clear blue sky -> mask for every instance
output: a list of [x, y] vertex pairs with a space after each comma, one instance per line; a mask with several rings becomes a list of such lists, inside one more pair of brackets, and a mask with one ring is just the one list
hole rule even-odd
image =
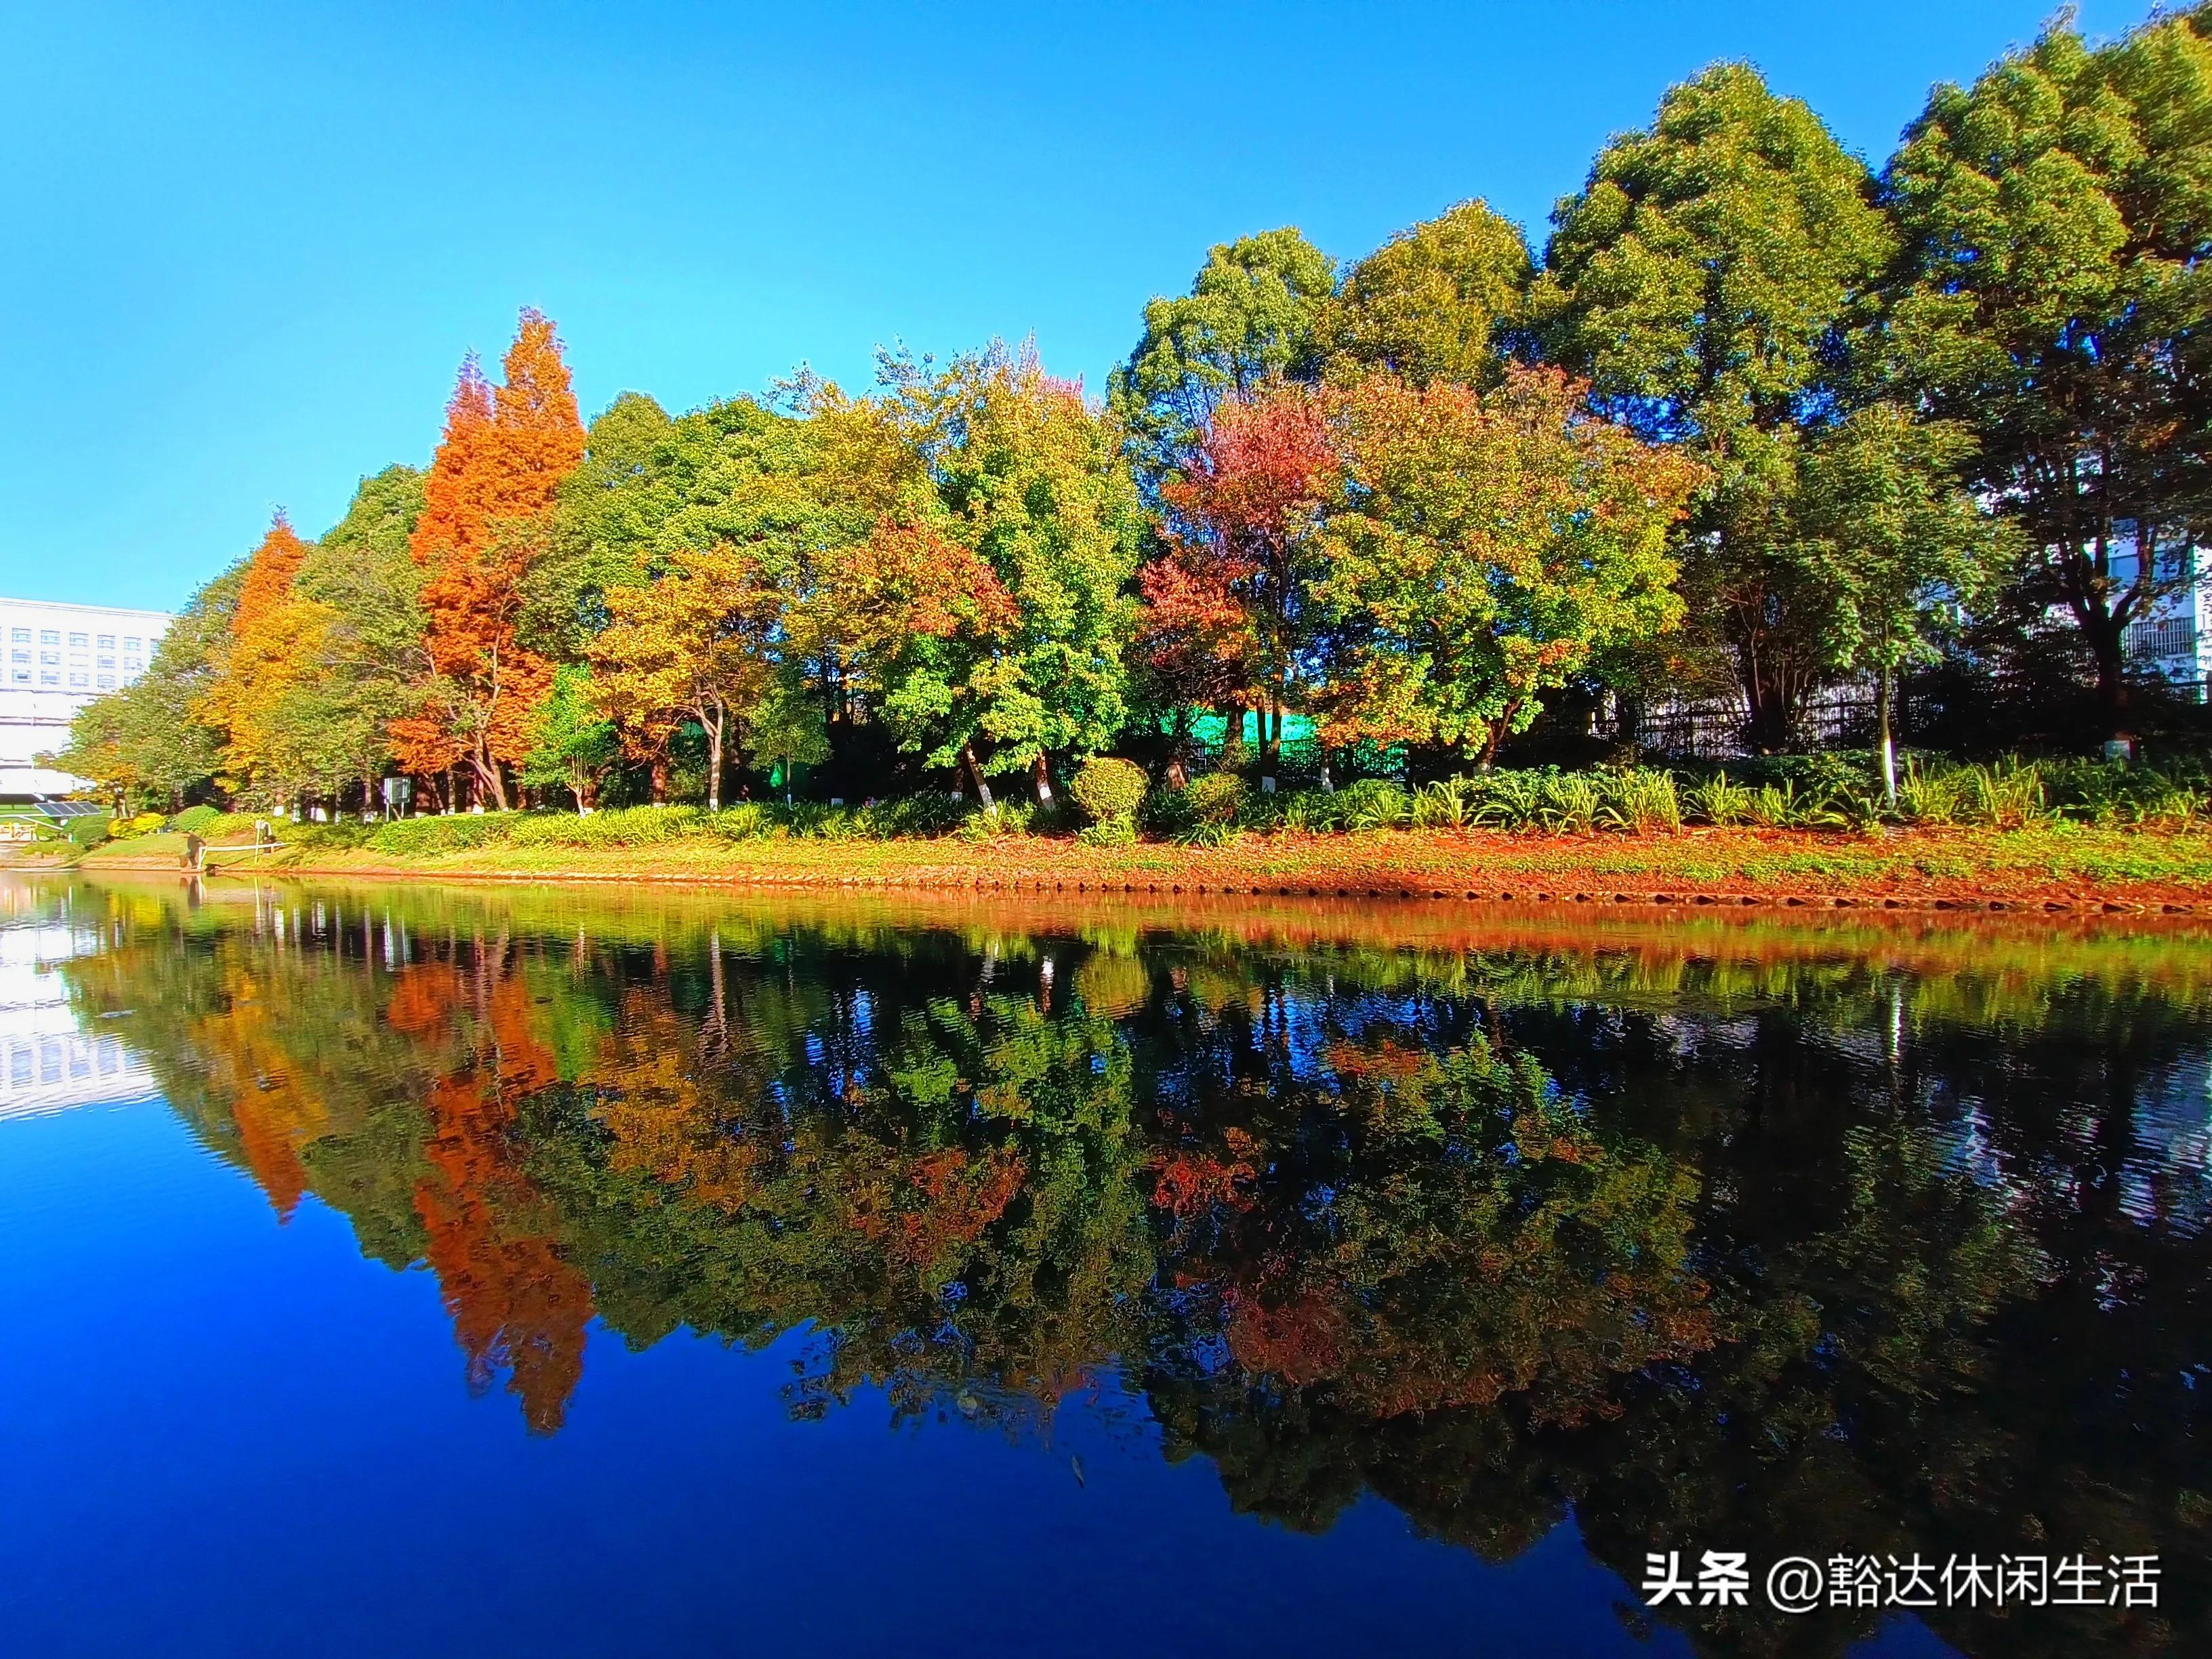
[[[168, 607], [252, 545], [278, 505], [308, 534], [329, 526], [364, 472], [427, 458], [462, 353], [498, 356], [525, 302], [557, 319], [587, 416], [631, 387], [678, 410], [762, 386], [803, 360], [848, 382], [865, 380], [872, 347], [897, 339], [939, 353], [1034, 332], [1048, 366], [1101, 388], [1152, 293], [1182, 291], [1211, 243], [1291, 222], [1338, 257], [1358, 257], [1399, 227], [1478, 194], [1541, 236], [1551, 202], [1577, 185], [1607, 134], [1646, 122], [1665, 86], [1721, 57], [1749, 58], [1877, 165], [1936, 80], [1965, 78], [2039, 27], [2043, 0], [1348, 4], [931, 6], [564, 4], [0, 3], [0, 593]], [[2124, 29], [2147, 8], [2089, 0], [2081, 15], [2093, 34]]]

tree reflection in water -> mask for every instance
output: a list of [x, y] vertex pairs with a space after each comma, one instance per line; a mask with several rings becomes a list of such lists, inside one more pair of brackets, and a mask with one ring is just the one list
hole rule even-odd
[[[1316, 1531], [1372, 1492], [1435, 1535], [1502, 1561], [1573, 1513], [1591, 1549], [1634, 1582], [1646, 1551], [1695, 1545], [1809, 1553], [2157, 1553], [2166, 1566], [2160, 1611], [1929, 1615], [1966, 1650], [2067, 1654], [2207, 1645], [2207, 1123], [2209, 944], [2205, 939], [1570, 927], [1513, 916], [1391, 942], [1388, 919], [1224, 911], [1180, 929], [1108, 908], [1050, 919], [980, 909], [901, 917], [879, 908], [382, 892], [267, 893], [247, 904], [110, 892], [113, 948], [68, 967], [88, 1013], [112, 1013], [206, 1143], [252, 1176], [283, 1217], [308, 1192], [347, 1215], [371, 1257], [435, 1273], [474, 1388], [503, 1376], [532, 1431], [558, 1430], [593, 1316], [639, 1347], [684, 1327], [751, 1346], [809, 1332], [793, 1412], [817, 1415], [880, 1388], [896, 1414], [1040, 1431], [1071, 1391], [1105, 1388], [1142, 1399], [1171, 1458], [1206, 1457], [1240, 1510]], [[1875, 1614], [1786, 1622], [1756, 1608], [1673, 1611], [1708, 1651], [1838, 1652]]]

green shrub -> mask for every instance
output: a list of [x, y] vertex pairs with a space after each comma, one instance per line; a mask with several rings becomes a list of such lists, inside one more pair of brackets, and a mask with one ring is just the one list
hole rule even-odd
[[112, 819], [104, 811], [84, 814], [64, 820], [64, 835], [78, 849], [90, 849], [108, 839]]
[[1104, 819], [1085, 827], [1079, 831], [1076, 839], [1082, 844], [1092, 847], [1117, 847], [1133, 844], [1138, 838], [1133, 818], [1125, 816]]
[[1404, 788], [1387, 779], [1362, 779], [1338, 792], [1337, 826], [1353, 831], [1405, 828], [1412, 817], [1412, 799]]
[[1246, 809], [1249, 790], [1242, 778], [1230, 772], [1217, 771], [1194, 780], [1182, 792], [1191, 820], [1195, 824], [1234, 824]]
[[1233, 821], [1212, 821], [1202, 820], [1194, 823], [1177, 836], [1176, 840], [1185, 845], [1210, 848], [1226, 846], [1237, 841], [1243, 833]]
[[1315, 789], [1285, 792], [1278, 798], [1275, 818], [1280, 827], [1316, 834], [1334, 831], [1341, 827], [1339, 811], [1340, 796], [1334, 792]]
[[960, 822], [956, 832], [961, 839], [975, 844], [1001, 837], [1024, 837], [1035, 833], [1033, 826], [1039, 814], [1034, 802], [1014, 798], [999, 801], [994, 813], [977, 810]]
[[939, 791], [930, 791], [868, 809], [885, 836], [939, 836], [953, 832], [973, 810], [969, 802]]
[[558, 847], [600, 849], [651, 846], [713, 835], [718, 829], [717, 817], [702, 807], [689, 805], [640, 806], [608, 809], [584, 816], [553, 810], [514, 817], [503, 839], [518, 847]]
[[379, 827], [368, 843], [374, 850], [402, 856], [434, 856], [477, 848], [507, 840], [520, 814], [511, 812], [424, 817], [394, 820]]
[[327, 823], [288, 825], [284, 838], [294, 844], [324, 850], [352, 849], [373, 846], [382, 824], [377, 822], [363, 823], [356, 817], [343, 817]]
[[209, 827], [223, 816], [219, 808], [210, 805], [203, 804], [186, 808], [167, 819], [167, 827], [173, 831], [199, 834], [204, 838], [208, 833]]
[[1068, 793], [1095, 825], [1133, 821], [1149, 787], [1145, 769], [1128, 760], [1110, 757], [1097, 757], [1085, 762], [1068, 787]]
[[2096, 759], [2038, 763], [2049, 810], [2069, 818], [2100, 824], [2135, 824], [2155, 823], [2176, 828], [2186, 827], [2203, 818], [2212, 802], [2212, 784], [2200, 765], [2134, 767]]

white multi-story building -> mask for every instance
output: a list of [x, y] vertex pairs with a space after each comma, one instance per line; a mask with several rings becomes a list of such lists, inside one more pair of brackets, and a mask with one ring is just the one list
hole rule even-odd
[[[2124, 634], [2124, 647], [2130, 666], [2160, 676], [2201, 698], [2207, 678], [2212, 678], [2212, 564], [2203, 549], [2191, 548], [2186, 551], [2186, 571], [2177, 566], [2173, 586], [2160, 594], [2148, 615], [2130, 623]], [[2135, 559], [2124, 556], [2114, 560], [2114, 580], [2124, 582], [2133, 579]]]
[[173, 620], [169, 614], [148, 611], [0, 599], [0, 799], [26, 799], [59, 795], [86, 787], [83, 781], [37, 764], [34, 757], [63, 747], [74, 714], [91, 700], [134, 680], [146, 668], [155, 645]]

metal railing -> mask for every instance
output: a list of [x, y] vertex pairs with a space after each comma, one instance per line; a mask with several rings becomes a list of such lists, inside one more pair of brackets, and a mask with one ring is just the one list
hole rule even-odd
[[2180, 656], [2195, 658], [2197, 634], [2195, 619], [2188, 616], [2143, 621], [2128, 627], [2124, 636], [2124, 649], [2128, 659], [2137, 661]]

